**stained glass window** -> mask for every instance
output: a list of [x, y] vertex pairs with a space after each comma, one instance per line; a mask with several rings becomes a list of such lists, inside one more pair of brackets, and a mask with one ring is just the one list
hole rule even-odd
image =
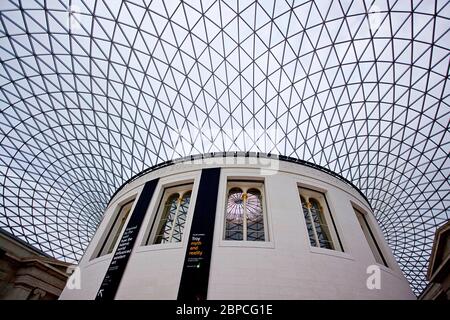
[[266, 241], [266, 232], [263, 208], [262, 193], [260, 189], [251, 187], [247, 185], [243, 184], [242, 187], [233, 187], [229, 189], [227, 200], [225, 218], [225, 240]]
[[229, 191], [227, 202], [226, 215], [226, 221], [225, 240], [243, 240], [243, 230], [244, 210], [244, 206], [243, 191], [238, 188], [234, 188]]

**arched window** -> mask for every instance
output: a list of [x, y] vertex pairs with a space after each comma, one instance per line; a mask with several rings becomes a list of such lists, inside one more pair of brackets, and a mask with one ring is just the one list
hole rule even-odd
[[160, 220], [158, 229], [155, 240], [154, 244], [170, 242], [173, 224], [173, 222], [177, 214], [179, 204], [179, 200], [180, 196], [177, 192], [169, 196], [165, 202], [163, 212]]
[[[174, 187], [166, 189], [164, 193], [157, 218], [159, 222], [157, 226], [156, 231], [153, 237], [153, 244], [174, 243], [182, 241], [184, 229], [186, 223], [190, 201], [192, 185], [185, 185], [187, 186]], [[147, 245], [150, 239], [150, 234], [147, 243]]]
[[313, 227], [315, 230], [317, 238], [318, 246], [329, 249], [334, 249], [330, 234], [328, 226], [324, 216], [324, 211], [318, 201], [314, 198], [309, 198], [310, 206], [310, 210], [313, 222]]
[[121, 212], [119, 215], [118, 223], [119, 223], [118, 227], [115, 233], [108, 250], [107, 253], [112, 253], [113, 250], [120, 234], [123, 228], [131, 210], [132, 201], [122, 208]]
[[261, 192], [257, 189], [249, 189], [247, 192], [246, 213], [247, 211], [246, 219], [247, 217], [247, 240], [254, 241], [264, 241], [265, 234], [264, 229], [264, 221], [263, 216], [262, 199]]
[[117, 213], [106, 237], [106, 238], [98, 252], [97, 257], [112, 253], [119, 238], [121, 234], [130, 213], [134, 200], [132, 200], [122, 205]]
[[[304, 189], [299, 189], [300, 196], [303, 214], [306, 222], [309, 239], [311, 246], [332, 249], [337, 249], [331, 233], [328, 221], [332, 219], [330, 215], [325, 208], [326, 204], [324, 199], [324, 195], [315, 191]], [[337, 238], [337, 231], [334, 230], [336, 235]], [[337, 247], [341, 247], [339, 242]]]
[[243, 191], [239, 188], [231, 188], [228, 194], [228, 197], [226, 211], [226, 221], [225, 240], [243, 240], [243, 228], [244, 210], [244, 206]]
[[172, 235], [172, 242], [181, 242], [184, 228], [186, 222], [187, 214], [191, 197], [191, 191], [187, 191], [189, 192], [184, 193], [181, 199], [181, 201], [179, 207], [178, 213], [174, 222], [173, 230]]
[[365, 213], [355, 208], [353, 208], [355, 212], [365, 237], [377, 263], [382, 264], [387, 267], [389, 267], [381, 249], [376, 240], [374, 232], [373, 232]]
[[266, 241], [266, 232], [263, 208], [262, 194], [260, 189], [252, 186], [259, 184], [233, 182], [232, 185], [237, 185], [229, 189], [227, 199], [225, 217], [225, 233], [224, 240]]
[[308, 232], [310, 243], [312, 246], [316, 246], [315, 233], [315, 232], [313, 229], [312, 219], [309, 211], [307, 203], [304, 197], [302, 196], [301, 195], [302, 210], [303, 208], [304, 217], [305, 219]]

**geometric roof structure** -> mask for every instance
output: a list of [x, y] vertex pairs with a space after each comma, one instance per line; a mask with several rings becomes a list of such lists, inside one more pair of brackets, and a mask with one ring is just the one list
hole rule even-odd
[[98, 225], [110, 197], [122, 183], [146, 168], [178, 157], [211, 152], [249, 151], [277, 154], [296, 158], [322, 166], [348, 179], [366, 195], [387, 241], [414, 291], [419, 294], [426, 285], [425, 277], [435, 229], [449, 219], [450, 168], [449, 93], [450, 1], [225, 1], [219, 0], [178, 2], [157, 0], [109, 1], [28, 1], [11, 0], [0, 2], [0, 227], [58, 259], [78, 261]]

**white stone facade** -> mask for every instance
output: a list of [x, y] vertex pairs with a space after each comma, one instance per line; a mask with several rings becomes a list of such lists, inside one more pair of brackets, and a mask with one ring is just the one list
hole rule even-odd
[[[180, 281], [201, 171], [205, 167], [221, 167], [208, 290], [208, 299], [415, 299], [412, 291], [386, 243], [366, 200], [354, 187], [323, 171], [296, 163], [271, 159], [257, 160], [250, 158], [213, 158], [180, 163], [149, 172], [128, 184], [115, 195], [106, 209], [103, 220], [79, 264], [79, 288], [65, 289], [61, 295], [60, 299], [94, 299], [105, 275], [113, 254], [96, 257], [120, 205], [139, 195], [145, 182], [159, 177], [158, 185], [151, 201], [116, 295], [116, 299], [176, 299]], [[263, 199], [268, 239], [264, 241], [238, 241], [224, 240], [225, 207], [227, 196], [227, 183], [229, 179], [254, 180], [264, 183]], [[192, 196], [182, 242], [166, 244], [143, 245], [151, 228], [164, 188], [186, 182], [193, 182]], [[315, 247], [310, 244], [307, 228], [298, 191], [299, 186], [323, 192], [334, 222], [333, 226], [342, 246], [342, 251]], [[354, 208], [364, 213], [388, 267], [377, 263], [356, 216]], [[371, 265], [380, 270], [377, 288], [373, 288], [373, 275]]]

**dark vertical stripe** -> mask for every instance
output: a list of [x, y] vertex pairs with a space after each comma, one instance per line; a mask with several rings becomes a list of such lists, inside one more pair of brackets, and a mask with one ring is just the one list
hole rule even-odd
[[145, 184], [140, 196], [121, 239], [102, 283], [96, 297], [96, 300], [110, 300], [114, 299], [135, 242], [144, 218], [158, 182], [158, 179], [154, 179]]
[[178, 300], [188, 300], [193, 301], [206, 300], [208, 287], [212, 247], [215, 220], [220, 173], [220, 168], [211, 168], [202, 170], [193, 216], [183, 268], [178, 295]]
[[[370, 235], [369, 235], [374, 243], [379, 254], [382, 260], [384, 265], [387, 267], [389, 267], [380, 248], [372, 231], [366, 218], [365, 214], [361, 213], [360, 214], [362, 217], [367, 229], [368, 230]], [[364, 233], [364, 230], [363, 231]]]
[[324, 196], [325, 201], [333, 226], [336, 235], [342, 252], [345, 252], [340, 236], [338, 230], [332, 213], [329, 205], [328, 202], [327, 198], [325, 194], [323, 194]]

